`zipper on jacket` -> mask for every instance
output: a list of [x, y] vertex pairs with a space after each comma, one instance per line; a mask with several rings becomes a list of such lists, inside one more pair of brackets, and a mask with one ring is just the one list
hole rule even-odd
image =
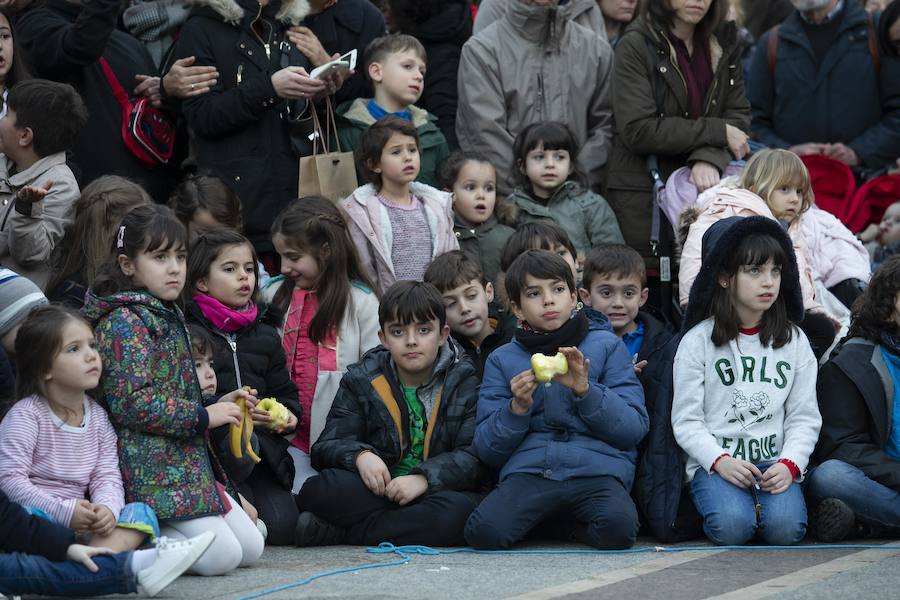
[[242, 63], [238, 65], [237, 73], [236, 77], [238, 87], [242, 82], [242, 77], [243, 65]]
[[538, 91], [538, 97], [537, 110], [539, 114], [543, 114], [544, 96], [544, 87], [542, 73], [538, 73], [537, 77]]
[[215, 332], [225, 339], [231, 349], [235, 373], [237, 387], [239, 390], [242, 386], [243, 388], [240, 370], [238, 362], [237, 351], [236, 338], [235, 334], [228, 334], [217, 331]]

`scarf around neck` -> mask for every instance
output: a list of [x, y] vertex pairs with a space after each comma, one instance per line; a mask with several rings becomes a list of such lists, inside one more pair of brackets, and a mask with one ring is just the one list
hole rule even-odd
[[551, 356], [556, 354], [560, 347], [577, 347], [587, 335], [589, 330], [589, 321], [583, 310], [577, 310], [565, 324], [555, 331], [547, 333], [542, 333], [535, 331], [524, 323], [522, 329], [518, 329], [515, 333], [515, 338], [531, 354], [540, 353]]
[[254, 302], [248, 303], [244, 308], [236, 310], [226, 306], [216, 299], [208, 295], [198, 293], [191, 298], [197, 305], [204, 316], [213, 326], [222, 331], [229, 332], [237, 331], [253, 323], [257, 319], [258, 309]]

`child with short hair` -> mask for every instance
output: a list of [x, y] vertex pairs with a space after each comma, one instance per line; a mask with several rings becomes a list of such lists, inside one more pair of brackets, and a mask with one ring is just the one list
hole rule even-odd
[[646, 283], [646, 272], [644, 260], [636, 250], [624, 244], [603, 244], [588, 252], [584, 265], [582, 286], [579, 290], [580, 298], [585, 305], [603, 313], [609, 320], [615, 334], [621, 338], [633, 360], [635, 370], [644, 386], [646, 396], [650, 396], [653, 392], [647, 388], [650, 378], [643, 377], [643, 370], [653, 356], [660, 352], [675, 333], [672, 327], [661, 314], [654, 314], [646, 304], [649, 292]]
[[288, 371], [298, 389], [300, 406], [305, 417], [299, 424], [288, 451], [294, 462], [293, 494], [298, 493], [307, 479], [317, 473], [310, 465], [310, 449], [323, 431], [343, 374], [369, 350], [378, 345], [378, 298], [361, 262], [348, 230], [347, 221], [336, 206], [327, 198], [311, 196], [298, 199], [283, 210], [272, 225], [272, 242], [281, 259], [281, 276], [274, 278], [265, 291], [265, 298], [285, 316], [279, 327]]
[[456, 151], [441, 165], [440, 182], [443, 190], [450, 192], [454, 215], [454, 231], [461, 249], [469, 253], [481, 262], [481, 268], [488, 281], [496, 285], [496, 278], [500, 270], [500, 258], [505, 244], [515, 230], [506, 223], [515, 223], [515, 208], [502, 201], [498, 202], [496, 188], [496, 170], [484, 156], [478, 153]]
[[204, 327], [214, 341], [218, 394], [249, 387], [256, 398], [273, 398], [288, 409], [287, 422], [276, 424], [269, 413], [253, 404], [250, 411], [255, 426], [262, 459], [238, 488], [258, 510], [269, 529], [267, 541], [270, 545], [290, 544], [298, 515], [291, 491], [293, 480], [293, 463], [287, 451], [289, 444], [285, 437], [293, 433], [302, 416], [297, 389], [289, 374], [277, 327], [281, 322], [281, 314], [256, 301], [258, 290], [256, 273], [257, 257], [252, 242], [236, 231], [225, 229], [206, 233], [196, 238], [191, 245], [187, 268], [185, 316], [188, 322]]
[[[638, 531], [637, 512], [630, 494], [639, 442], [649, 430], [642, 389], [634, 373], [630, 356], [621, 341], [609, 329], [608, 321], [599, 312], [589, 315], [576, 308], [576, 285], [570, 268], [560, 256], [544, 250], [528, 250], [513, 262], [506, 274], [506, 286], [513, 309], [523, 324], [512, 341], [493, 352], [488, 359], [479, 396], [473, 450], [488, 466], [500, 470], [498, 485], [479, 506], [466, 523], [465, 536], [469, 544], [480, 549], [508, 549], [542, 523], [553, 519], [555, 535], [599, 548], [620, 549], [632, 546]], [[552, 355], [563, 354], [568, 367], [565, 373], [556, 372], [549, 381], [539, 380], [531, 358], [536, 354]]]
[[537, 122], [528, 126], [517, 136], [513, 149], [516, 189], [505, 200], [518, 209], [517, 223], [552, 220], [565, 230], [577, 250], [577, 258], [581, 260], [592, 247], [602, 243], [624, 243], [616, 216], [604, 198], [591, 191], [575, 162], [578, 151], [574, 137], [564, 124], [556, 122]]
[[459, 247], [453, 231], [450, 195], [415, 180], [420, 168], [420, 145], [416, 129], [406, 120], [390, 115], [379, 120], [364, 132], [355, 152], [357, 162], [371, 183], [358, 188], [352, 195], [340, 202], [349, 219], [349, 230], [368, 276], [382, 293], [398, 280], [421, 281], [428, 264], [434, 257]]
[[102, 365], [92, 330], [82, 317], [69, 309], [51, 305], [33, 310], [22, 324], [16, 339], [17, 372], [16, 389], [17, 400], [0, 423], [0, 487], [9, 498], [34, 513], [84, 534], [89, 545], [109, 548], [118, 552], [134, 550], [147, 539], [159, 538], [159, 525], [152, 508], [140, 502], [126, 503], [116, 450], [117, 436], [105, 412], [86, 392], [96, 388], [101, 375]]
[[871, 224], [858, 236], [865, 245], [871, 259], [871, 268], [875, 270], [890, 257], [900, 254], [900, 199], [886, 207], [881, 220], [878, 224]]
[[[425, 49], [415, 37], [404, 34], [392, 34], [376, 38], [364, 49], [365, 69], [374, 89], [374, 98], [360, 98], [340, 104], [336, 109], [338, 134], [342, 151], [355, 150], [360, 144], [363, 133], [377, 121], [386, 116], [393, 115], [406, 121], [417, 131], [420, 143], [421, 167], [416, 175], [415, 180], [434, 187], [438, 187], [438, 167], [450, 153], [446, 139], [436, 124], [437, 118], [416, 105], [424, 90], [426, 55]], [[365, 174], [365, 167], [358, 169], [360, 174]]]
[[401, 280], [384, 293], [378, 310], [382, 345], [370, 351], [344, 375], [324, 430], [312, 449], [312, 466], [321, 472], [307, 481], [296, 498], [302, 512], [297, 529], [297, 544], [303, 546], [340, 544], [373, 545], [383, 542], [437, 546], [463, 545], [463, 525], [482, 496], [478, 491], [485, 482], [485, 472], [472, 450], [478, 382], [473, 365], [449, 336], [441, 296], [431, 284]]
[[798, 269], [791, 239], [778, 222], [769, 217], [730, 217], [715, 222], [704, 235], [702, 267], [692, 288], [684, 322], [684, 331], [673, 362], [674, 392], [670, 422], [676, 441], [687, 455], [686, 475], [694, 503], [703, 520], [703, 529], [710, 541], [720, 545], [740, 545], [759, 534], [768, 545], [791, 545], [804, 538], [807, 522], [806, 507], [800, 481], [822, 425], [816, 401], [817, 361], [802, 330], [796, 325], [804, 316]]
[[0, 263], [30, 278], [40, 287], [45, 287], [50, 274], [48, 263], [68, 224], [72, 220], [73, 206], [79, 195], [79, 187], [74, 175], [66, 163], [66, 151], [71, 150], [80, 131], [87, 121], [87, 111], [79, 94], [68, 84], [36, 79], [18, 83], [9, 93], [4, 123], [7, 133], [0, 142], [3, 157], [0, 161]]
[[84, 305], [86, 293], [101, 266], [108, 256], [110, 243], [123, 217], [134, 207], [154, 203], [148, 193], [138, 184], [117, 175], [107, 175], [96, 179], [86, 186], [74, 204], [74, 219], [67, 227], [64, 235], [54, 254], [52, 276], [47, 286], [47, 294], [50, 301], [59, 302], [78, 310]]
[[[99, 382], [98, 399], [107, 409], [119, 439], [119, 460], [127, 501], [144, 501], [152, 507], [160, 520], [163, 536], [180, 539], [213, 530], [217, 540], [191, 569], [201, 575], [222, 575], [242, 565], [251, 565], [261, 557], [264, 544], [262, 535], [238, 504], [236, 491], [227, 491], [228, 478], [208, 456], [208, 430], [227, 424], [238, 424], [243, 413], [234, 401], [220, 402], [204, 408], [182, 312], [177, 304], [184, 288], [187, 233], [169, 208], [158, 205], [136, 206], [125, 216], [112, 243], [111, 254], [88, 294], [83, 314], [94, 323], [99, 350], [106, 368]], [[241, 391], [239, 395], [252, 401], [251, 394]]]
[[512, 327], [503, 327], [504, 323], [493, 313], [494, 286], [486, 280], [476, 258], [458, 249], [439, 256], [427, 268], [424, 279], [438, 290], [442, 297], [447, 316], [447, 321], [452, 337], [466, 352], [476, 367], [479, 379], [482, 377], [485, 363], [491, 352], [511, 339]]

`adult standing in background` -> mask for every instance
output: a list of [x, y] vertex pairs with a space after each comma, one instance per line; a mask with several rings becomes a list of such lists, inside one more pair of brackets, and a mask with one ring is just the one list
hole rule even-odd
[[[597, 0], [559, 0], [560, 8], [570, 5], [568, 9], [571, 20], [595, 32], [605, 40], [607, 36], [604, 19]], [[483, 0], [479, 4], [472, 34], [477, 34], [505, 15], [509, 6], [513, 5], [517, 0]]]

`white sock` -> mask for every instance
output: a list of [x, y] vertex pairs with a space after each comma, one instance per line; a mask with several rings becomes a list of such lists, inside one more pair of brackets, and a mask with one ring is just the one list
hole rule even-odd
[[157, 558], [158, 554], [158, 550], [154, 547], [149, 549], [137, 550], [133, 552], [132, 563], [132, 571], [135, 576], [141, 571], [153, 565]]

